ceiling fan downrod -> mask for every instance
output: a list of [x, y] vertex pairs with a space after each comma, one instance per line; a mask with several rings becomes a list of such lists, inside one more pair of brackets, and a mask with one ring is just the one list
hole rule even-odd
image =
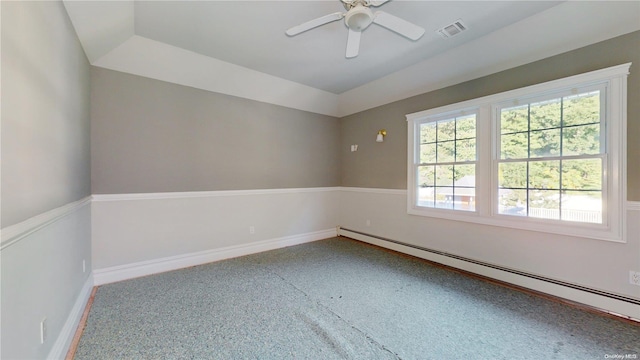
[[367, 7], [372, 6], [377, 7], [385, 3], [390, 0], [380, 0], [376, 1], [372, 0], [342, 0], [340, 1], [344, 4], [343, 5], [347, 11], [352, 9], [359, 5], [362, 6]]

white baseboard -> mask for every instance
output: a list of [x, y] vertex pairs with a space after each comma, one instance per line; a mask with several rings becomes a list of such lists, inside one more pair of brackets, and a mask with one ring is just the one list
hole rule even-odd
[[94, 283], [97, 286], [139, 277], [183, 268], [261, 252], [329, 238], [337, 236], [337, 228], [302, 234], [266, 240], [250, 243], [168, 257], [146, 261], [99, 269], [93, 271]]
[[64, 359], [66, 356], [74, 337], [79, 323], [81, 319], [94, 286], [94, 279], [91, 273], [85, 282], [63, 327], [47, 357], [47, 359]]
[[403, 253], [476, 274], [537, 291], [554, 296], [590, 306], [616, 315], [620, 315], [640, 321], [640, 305], [633, 304], [628, 302], [548, 282], [469, 262], [437, 254], [407, 246], [379, 239], [375, 237], [339, 228], [339, 235]]

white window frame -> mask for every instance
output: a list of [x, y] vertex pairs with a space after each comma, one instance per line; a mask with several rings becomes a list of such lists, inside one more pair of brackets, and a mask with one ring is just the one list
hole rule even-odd
[[[626, 201], [627, 101], [627, 79], [631, 62], [616, 66], [513, 90], [406, 115], [408, 127], [407, 186], [407, 214], [484, 224], [497, 226], [587, 238], [620, 242], [626, 242], [626, 212], [624, 206]], [[605, 130], [605, 154], [603, 186], [603, 224], [581, 223], [499, 214], [497, 206], [499, 143], [498, 114], [499, 105], [509, 101], [545, 96], [563, 91], [601, 85], [605, 87], [604, 117], [602, 126]], [[417, 206], [418, 188], [417, 164], [419, 153], [419, 124], [470, 111], [477, 111], [476, 128], [477, 161], [476, 170], [476, 211], [470, 211]]]
[[[416, 129], [418, 129], [422, 124], [438, 122], [445, 120], [453, 119], [470, 115], [476, 115], [476, 140], [477, 138], [477, 123], [479, 116], [479, 112], [477, 108], [469, 108], [467, 109], [458, 109], [457, 111], [449, 113], [441, 113], [434, 116], [430, 116], [415, 122]], [[418, 151], [414, 152], [414, 164], [418, 165], [419, 161], [420, 132], [415, 130], [415, 140]], [[478, 170], [477, 147], [477, 141], [476, 144], [476, 153], [475, 168], [476, 174]], [[457, 210], [455, 211], [463, 211], [472, 214], [476, 213], [477, 209], [473, 211], [465, 210]], [[415, 179], [419, 177], [418, 173], [415, 173]], [[418, 195], [416, 192], [416, 204], [418, 201]], [[418, 171], [417, 166], [414, 166], [414, 171]]]

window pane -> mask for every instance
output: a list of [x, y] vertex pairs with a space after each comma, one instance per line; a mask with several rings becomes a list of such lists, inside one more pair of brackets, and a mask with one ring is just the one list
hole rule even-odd
[[564, 128], [563, 133], [563, 148], [562, 152], [564, 156], [573, 155], [577, 155], [600, 154], [600, 124], [595, 124], [593, 125], [587, 125]]
[[509, 133], [516, 132], [528, 131], [528, 105], [524, 105], [508, 108], [502, 109], [501, 114], [500, 133], [503, 134]]
[[454, 168], [454, 208], [460, 210], [475, 211], [475, 174], [476, 166], [471, 164], [467, 165], [456, 165]]
[[464, 139], [475, 138], [476, 136], [475, 114], [470, 116], [459, 118], [456, 121], [456, 139]]
[[475, 169], [476, 169], [475, 165], [468, 164], [470, 165], [456, 165], [454, 168], [455, 183], [453, 184], [457, 187], [460, 186], [471, 187], [475, 187]]
[[442, 142], [438, 141], [437, 146], [437, 162], [455, 162], [455, 141], [446, 141]]
[[564, 160], [562, 163], [562, 188], [569, 190], [602, 190], [602, 161], [599, 157], [595, 159], [586, 159]]
[[567, 191], [562, 193], [562, 199], [561, 216], [562, 220], [592, 223], [602, 223], [602, 192], [577, 192]]
[[454, 140], [455, 138], [455, 121], [450, 120], [450, 121], [443, 122], [439, 122], [437, 125], [437, 141]]
[[526, 211], [527, 203], [527, 190], [522, 190], [500, 189], [499, 192], [499, 213], [508, 215], [525, 216], [527, 215]]
[[453, 202], [454, 209], [461, 210], [471, 211], [475, 211], [475, 188], [461, 188], [457, 187], [453, 190], [455, 191], [454, 204]]
[[596, 123], [600, 122], [600, 94], [599, 90], [594, 92], [565, 97], [563, 105], [563, 126], [568, 126], [575, 125]]
[[449, 186], [453, 185], [453, 175], [454, 177], [453, 165], [435, 165], [436, 179], [436, 186]]
[[436, 161], [436, 143], [431, 143], [429, 144], [424, 144], [420, 145], [420, 158], [419, 162], [422, 163], [435, 163]]
[[517, 134], [503, 135], [500, 136], [501, 140], [501, 159], [528, 158], [528, 148], [527, 133], [515, 133]]
[[418, 188], [418, 206], [422, 206], [433, 207], [435, 206], [435, 188], [433, 187], [422, 187]]
[[530, 217], [560, 220], [560, 194], [558, 190], [529, 190], [529, 205], [528, 214]]
[[436, 207], [439, 208], [453, 209], [453, 187], [436, 187]]
[[463, 140], [456, 140], [456, 158], [455, 160], [459, 162], [464, 161], [476, 161], [476, 142], [475, 137], [471, 139]]
[[543, 102], [533, 103], [530, 106], [530, 130], [539, 130], [544, 129], [557, 128], [561, 126], [561, 99], [559, 98]]
[[560, 154], [560, 129], [553, 129], [551, 130], [534, 131], [530, 132], [530, 158], [540, 157], [555, 156]]
[[527, 185], [527, 162], [512, 162], [508, 163], [499, 163], [499, 187], [504, 188], [519, 188], [524, 189]]
[[529, 189], [560, 189], [560, 177], [559, 169], [560, 161], [531, 161], [529, 164]]
[[436, 141], [436, 124], [434, 123], [429, 123], [427, 124], [421, 124], [420, 127], [420, 142], [421, 144], [434, 142]]
[[419, 177], [418, 184], [419, 187], [434, 186], [435, 184], [435, 166], [420, 166], [419, 169]]

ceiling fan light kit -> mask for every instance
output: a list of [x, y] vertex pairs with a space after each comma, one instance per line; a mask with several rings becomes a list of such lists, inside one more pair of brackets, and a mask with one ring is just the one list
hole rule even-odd
[[345, 16], [345, 22], [348, 28], [355, 31], [361, 31], [365, 29], [373, 22], [374, 18], [373, 12], [367, 7], [360, 5], [358, 5], [347, 12]]
[[382, 11], [372, 12], [369, 6], [378, 7], [390, 0], [340, 0], [348, 11], [344, 13], [337, 12], [314, 19], [288, 29], [285, 33], [289, 36], [295, 36], [301, 33], [337, 20], [344, 19], [345, 24], [348, 28], [348, 33], [346, 53], [346, 58], [352, 58], [357, 56], [359, 52], [359, 48], [361, 32], [365, 30], [372, 22], [397, 33], [411, 40], [415, 41], [422, 37], [425, 31], [423, 28], [395, 16]]

